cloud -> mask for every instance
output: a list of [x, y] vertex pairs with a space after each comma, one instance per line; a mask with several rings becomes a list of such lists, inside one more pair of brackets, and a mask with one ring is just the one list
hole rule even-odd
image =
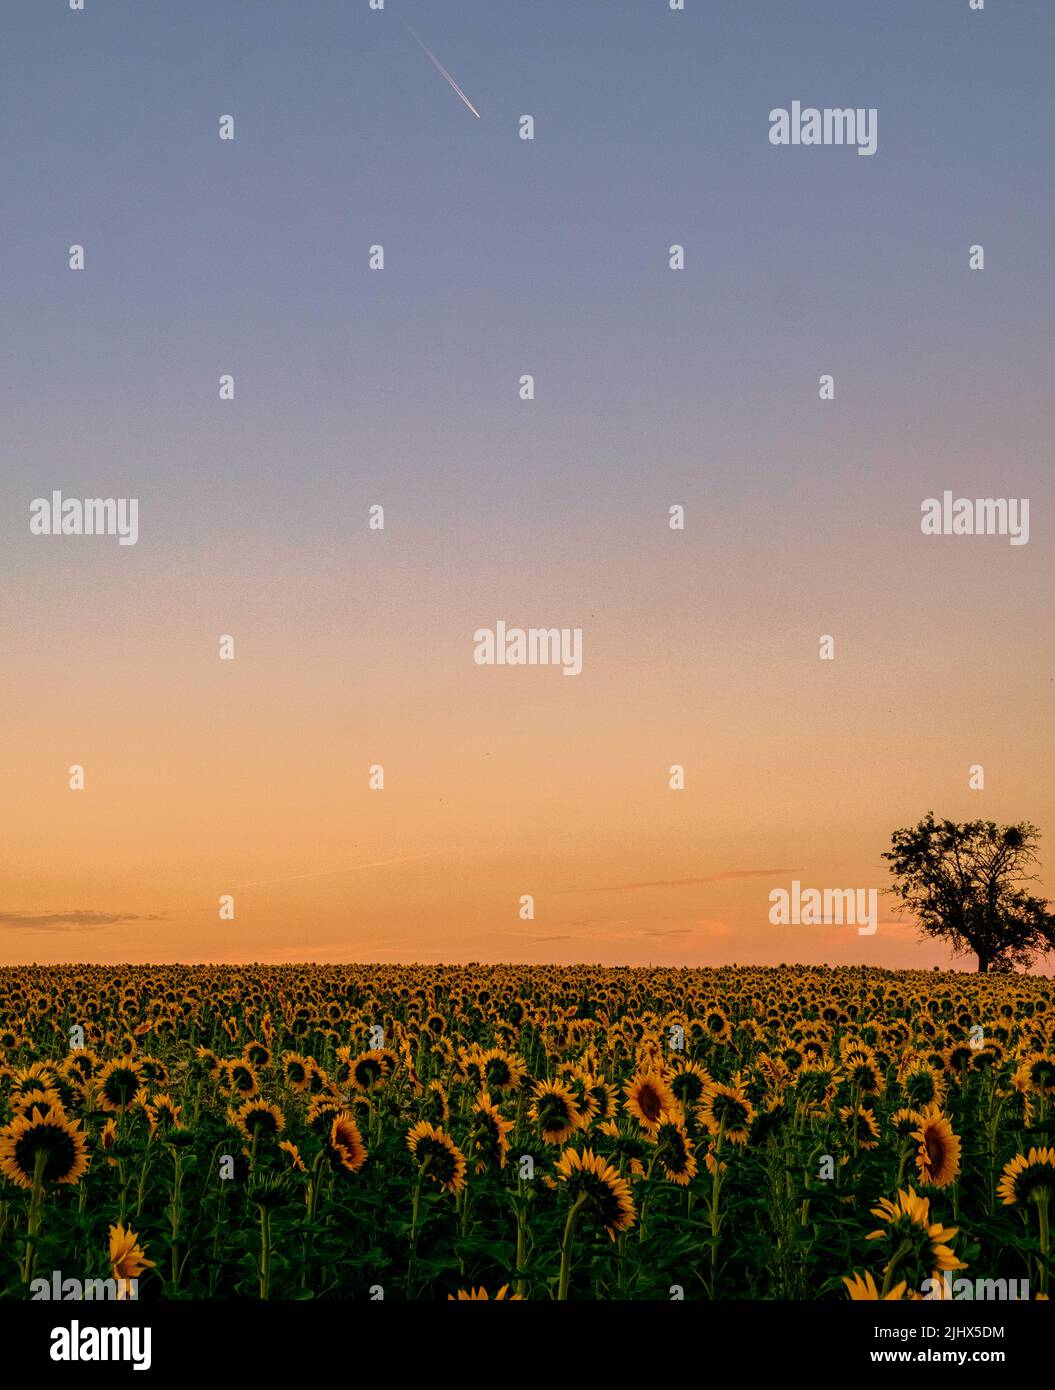
[[60, 932], [78, 930], [90, 930], [133, 922], [151, 922], [165, 920], [167, 914], [107, 913], [87, 910], [71, 910], [62, 912], [44, 913], [8, 912], [0, 911], [0, 926], [29, 931]]
[[582, 893], [616, 892], [650, 888], [660, 888], [682, 886], [696, 886], [738, 879], [760, 877], [772, 877], [793, 872], [787, 869], [773, 868], [771, 869], [736, 870], [724, 871], [707, 876], [667, 880], [660, 880], [618, 884], [568, 891]]

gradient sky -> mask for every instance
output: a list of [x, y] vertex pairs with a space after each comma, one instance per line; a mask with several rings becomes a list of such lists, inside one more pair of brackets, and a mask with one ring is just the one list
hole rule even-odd
[[[769, 925], [773, 886], [884, 887], [890, 830], [922, 817], [1031, 819], [1047, 832], [1047, 891], [1055, 893], [1052, 743], [1052, 505], [1055, 6], [994, 0], [979, 14], [963, 0], [692, 0], [677, 14], [662, 0], [389, 0], [380, 14], [361, 0], [89, 0], [82, 14], [55, 0], [7, 0], [0, 51], [3, 209], [0, 237], [0, 961], [525, 961], [691, 964], [793, 961], [921, 966], [951, 961], [882, 906], [880, 931]], [[583, 628], [584, 674], [474, 666], [472, 632], [497, 621]], [[947, 489], [968, 497], [1030, 497], [1031, 541], [921, 536], [920, 502]], [[878, 108], [878, 153], [769, 145], [769, 109], [803, 104]], [[31, 536], [29, 502], [51, 494], [139, 498], [140, 542]], [[474, 120], [399, 20], [408, 19], [483, 114]], [[686, 765], [686, 791], [667, 790], [670, 764]], [[221, 893], [236, 895], [236, 921], [217, 919]], [[820, 373], [835, 374], [836, 400], [818, 401]], [[668, 530], [670, 504], [686, 506], [686, 532]], [[535, 374], [537, 400], [518, 400], [520, 374]], [[67, 789], [70, 764], [86, 766], [86, 791]], [[818, 660], [819, 635], [835, 635], [836, 661]], [[217, 659], [221, 633], [235, 635], [236, 661]], [[86, 270], [67, 269], [70, 244], [86, 246]], [[686, 246], [686, 270], [667, 269], [670, 244]], [[971, 763], [985, 765], [986, 790], [967, 790]], [[520, 894], [536, 896], [535, 921], [517, 919]], [[967, 270], [971, 244], [985, 245], [986, 270]], [[366, 529], [372, 503], [386, 509], [384, 533]], [[384, 764], [386, 790], [368, 790], [370, 764]], [[534, 143], [516, 137], [523, 112], [536, 118]], [[366, 266], [373, 242], [385, 244], [386, 270]], [[230, 372], [237, 398], [218, 400], [218, 376]]]

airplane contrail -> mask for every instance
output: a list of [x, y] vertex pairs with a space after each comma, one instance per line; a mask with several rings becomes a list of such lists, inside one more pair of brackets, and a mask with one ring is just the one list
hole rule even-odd
[[447, 852], [438, 850], [409, 856], [401, 856], [328, 870], [302, 874], [276, 880], [257, 881], [234, 886], [239, 890], [250, 888], [280, 885], [301, 880], [336, 875], [395, 864], [411, 862]]
[[407, 21], [403, 20], [404, 26], [436, 67], [466, 106], [478, 119], [482, 119], [479, 113], [450, 74], [419, 37]]

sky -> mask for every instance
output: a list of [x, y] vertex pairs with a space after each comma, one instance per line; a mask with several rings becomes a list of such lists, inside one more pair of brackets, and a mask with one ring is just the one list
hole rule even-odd
[[[880, 898], [879, 930], [770, 924], [769, 891], [791, 885], [886, 888], [890, 832], [925, 815], [1034, 822], [1048, 833], [1045, 889], [1055, 895], [1052, 741], [1053, 97], [1054, 6], [992, 0], [978, 13], [964, 0], [685, 0], [532, 0], [311, 0], [85, 0], [7, 0], [0, 51], [0, 768], [0, 961], [495, 961], [687, 965], [796, 962], [920, 967], [953, 963]], [[474, 632], [497, 624], [582, 629], [582, 671], [475, 664]], [[1030, 498], [1030, 538], [922, 535], [920, 504], [948, 489], [965, 498]], [[770, 111], [792, 105], [876, 109], [877, 151], [771, 144]], [[32, 535], [29, 506], [57, 489], [66, 498], [138, 498], [139, 537]], [[481, 113], [475, 118], [414, 40], [408, 22]]]

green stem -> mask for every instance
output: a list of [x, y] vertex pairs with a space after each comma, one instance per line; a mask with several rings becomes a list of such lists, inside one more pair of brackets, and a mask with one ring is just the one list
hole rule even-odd
[[1042, 1258], [1039, 1262], [1040, 1292], [1046, 1294], [1048, 1287], [1048, 1275], [1050, 1236], [1049, 1221], [1049, 1192], [1042, 1187], [1038, 1192], [1038, 1205], [1040, 1232], [1040, 1250]]
[[172, 1198], [170, 1210], [170, 1222], [172, 1238], [171, 1253], [171, 1268], [173, 1291], [178, 1285], [180, 1270], [178, 1251], [179, 1247], [178, 1241], [181, 1213], [182, 1159], [179, 1149], [173, 1149], [174, 1161], [174, 1176]]
[[260, 1300], [265, 1301], [269, 1300], [271, 1243], [270, 1234], [270, 1210], [265, 1206], [260, 1206], [261, 1243], [260, 1280]]
[[36, 1238], [39, 1230], [43, 1191], [43, 1176], [48, 1154], [44, 1147], [39, 1147], [35, 1153], [34, 1164], [34, 1172], [28, 1216], [27, 1239], [22, 1272], [23, 1282], [28, 1283], [32, 1272]]
[[574, 1231], [578, 1215], [587, 1198], [585, 1193], [580, 1193], [570, 1209], [565, 1225], [561, 1246], [561, 1263], [557, 1300], [566, 1302], [572, 1267], [572, 1254]]
[[912, 1249], [911, 1242], [906, 1241], [901, 1246], [887, 1265], [884, 1281], [881, 1292], [881, 1298], [885, 1298], [890, 1289], [895, 1271], [900, 1262]]

